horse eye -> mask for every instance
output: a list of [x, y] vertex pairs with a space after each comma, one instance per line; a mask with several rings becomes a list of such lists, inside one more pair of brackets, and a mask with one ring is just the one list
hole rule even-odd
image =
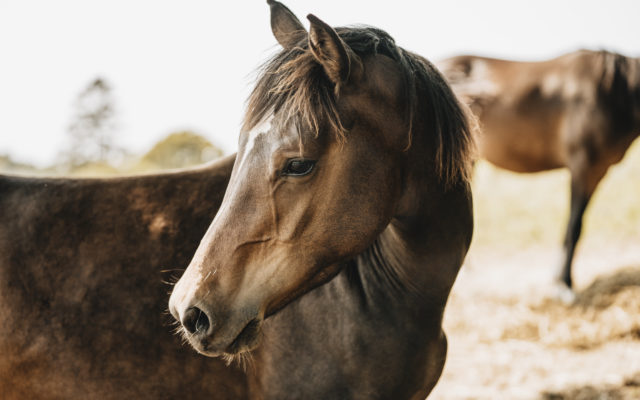
[[283, 175], [294, 176], [301, 176], [308, 175], [313, 169], [315, 165], [315, 161], [311, 160], [303, 159], [290, 159], [283, 170]]

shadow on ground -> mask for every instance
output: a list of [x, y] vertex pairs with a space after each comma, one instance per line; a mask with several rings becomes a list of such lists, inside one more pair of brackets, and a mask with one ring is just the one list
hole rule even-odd
[[[576, 300], [573, 305], [578, 307], [587, 308], [592, 307], [602, 309], [609, 307], [617, 303], [619, 295], [626, 290], [634, 290], [640, 287], [640, 266], [636, 267], [630, 267], [622, 269], [613, 274], [597, 278], [593, 283], [583, 290], [577, 293]], [[634, 305], [640, 308], [640, 297]], [[625, 306], [632, 306], [632, 304], [628, 304]]]
[[541, 399], [544, 400], [635, 400], [640, 399], [640, 374], [628, 378], [619, 386], [612, 385], [594, 386], [589, 385], [580, 387], [573, 387], [566, 390], [549, 392], [543, 393]]
[[612, 274], [600, 277], [585, 289], [578, 292], [574, 303], [567, 304], [555, 299], [546, 299], [539, 303], [529, 305], [529, 311], [517, 323], [504, 329], [502, 338], [535, 341], [552, 347], [559, 346], [572, 348], [578, 350], [586, 350], [594, 348], [613, 340], [640, 340], [640, 267], [631, 267], [619, 270]]

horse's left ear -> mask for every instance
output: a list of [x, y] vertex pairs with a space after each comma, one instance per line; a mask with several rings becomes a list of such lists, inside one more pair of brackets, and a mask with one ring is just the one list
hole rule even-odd
[[292, 48], [307, 35], [305, 28], [295, 15], [285, 6], [280, 2], [273, 0], [266, 0], [270, 7], [270, 18], [272, 31], [276, 39], [284, 48], [288, 50]]
[[357, 73], [358, 73], [362, 66], [360, 59], [346, 43], [340, 38], [335, 30], [327, 24], [312, 14], [307, 16], [310, 22], [310, 29], [308, 38], [311, 51], [314, 56], [323, 67], [327, 75], [336, 85], [337, 90], [340, 85], [345, 83]]

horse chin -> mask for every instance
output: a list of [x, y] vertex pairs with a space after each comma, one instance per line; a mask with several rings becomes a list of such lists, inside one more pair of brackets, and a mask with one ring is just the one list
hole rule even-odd
[[229, 346], [224, 351], [225, 355], [232, 357], [239, 354], [250, 351], [256, 348], [259, 343], [261, 328], [261, 321], [258, 319], [251, 319]]

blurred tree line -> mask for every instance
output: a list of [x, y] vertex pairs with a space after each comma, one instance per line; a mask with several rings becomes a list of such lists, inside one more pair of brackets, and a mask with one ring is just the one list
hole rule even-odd
[[75, 103], [75, 113], [68, 129], [68, 142], [66, 148], [61, 151], [62, 164], [67, 164], [70, 169], [89, 163], [106, 163], [123, 154], [123, 149], [115, 146], [115, 136], [116, 130], [114, 101], [111, 86], [102, 78], [98, 77], [79, 93]]
[[194, 132], [184, 131], [172, 133], [157, 143], [145, 154], [141, 156], [133, 155], [117, 144], [118, 129], [116, 108], [112, 87], [103, 77], [96, 77], [78, 95], [74, 104], [73, 116], [68, 128], [66, 141], [58, 156], [58, 161], [51, 167], [39, 170], [27, 164], [14, 162], [8, 155], [0, 155], [0, 172], [53, 175], [96, 176], [140, 173], [187, 167], [204, 163], [222, 156], [223, 152], [206, 139]]

